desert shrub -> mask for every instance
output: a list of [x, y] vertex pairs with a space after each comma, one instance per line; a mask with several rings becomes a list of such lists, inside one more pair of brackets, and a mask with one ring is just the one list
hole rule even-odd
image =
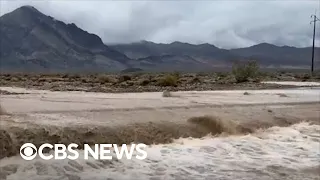
[[56, 77], [52, 77], [48, 78], [49, 82], [51, 81], [52, 82], [63, 82], [64, 80], [64, 78], [61, 78], [57, 76]]
[[199, 77], [196, 76], [192, 78], [190, 82], [191, 83], [200, 83], [201, 81]]
[[13, 82], [17, 82], [21, 79], [18, 77], [11, 77], [10, 81]]
[[311, 79], [311, 75], [309, 74], [303, 74], [301, 78], [303, 80], [301, 81], [306, 81], [310, 79]]
[[61, 78], [69, 78], [70, 75], [66, 73], [62, 74], [61, 73]]
[[176, 71], [174, 73], [173, 71], [173, 76], [175, 76], [178, 80], [180, 77], [180, 72]]
[[122, 82], [128, 81], [132, 79], [131, 76], [127, 75], [122, 75], [118, 78], [120, 79], [117, 81]]
[[79, 79], [80, 77], [80, 75], [78, 74], [70, 74], [68, 75], [69, 79]]
[[104, 74], [100, 75], [98, 75], [97, 80], [98, 82], [102, 84], [111, 82], [110, 78], [106, 75]]
[[90, 82], [89, 78], [81, 78], [81, 82], [84, 83], [89, 83]]
[[259, 75], [260, 81], [261, 79], [266, 80], [277, 80], [281, 77], [279, 77], [280, 75], [278, 73], [274, 72], [266, 72], [260, 71], [258, 77]]
[[10, 81], [11, 80], [11, 76], [5, 75], [3, 76], [5, 77], [1, 78], [7, 81]]
[[279, 70], [280, 75], [283, 75], [287, 73], [285, 70], [281, 70], [280, 72]]
[[224, 72], [216, 72], [216, 75], [218, 79], [220, 79], [224, 78], [228, 76], [228, 73]]
[[158, 85], [163, 86], [177, 86], [178, 82], [178, 80], [177, 76], [171, 75], [166, 75], [158, 81]]
[[320, 73], [318, 73], [316, 72], [312, 77], [315, 79], [320, 80]]
[[149, 84], [150, 82], [150, 80], [146, 79], [142, 80], [141, 80], [139, 84], [143, 86], [145, 86]]
[[240, 63], [242, 62], [235, 63], [232, 68], [232, 72], [235, 78], [238, 83], [245, 82], [250, 81], [248, 80], [252, 79], [256, 81], [258, 80], [259, 67], [257, 63], [254, 61], [247, 61], [249, 62]]
[[236, 81], [235, 77], [231, 74], [228, 74], [230, 75], [226, 75], [225, 77], [218, 77], [216, 78], [216, 82], [219, 84], [231, 84], [235, 82], [236, 82]]

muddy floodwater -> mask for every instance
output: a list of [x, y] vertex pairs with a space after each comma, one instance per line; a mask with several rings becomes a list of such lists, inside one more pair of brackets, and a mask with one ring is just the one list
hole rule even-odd
[[138, 160], [134, 158], [130, 160], [84, 160], [80, 158], [74, 161], [70, 160], [54, 160], [46, 161], [38, 159], [31, 161], [24, 161], [18, 156], [2, 159], [0, 162], [0, 177], [10, 180], [27, 179], [41, 180], [58, 179], [74, 180], [81, 179], [85, 180], [126, 179], [222, 179], [228, 180], [239, 179], [289, 179], [304, 180], [319, 179], [320, 157], [320, 126], [306, 123], [300, 123], [287, 127], [274, 127], [251, 134], [239, 136], [225, 136], [215, 137], [209, 136], [198, 139], [189, 138], [179, 139], [173, 143], [161, 145], [152, 145], [147, 148], [148, 157], [144, 160]]
[[[284, 180], [320, 180], [320, 124], [319, 120], [320, 110], [320, 88], [312, 88], [277, 90], [185, 92], [175, 92], [172, 97], [162, 97], [161, 93], [110, 94], [98, 93], [70, 92], [57, 92], [30, 90], [5, 87], [5, 91], [14, 91], [21, 94], [1, 95], [1, 106], [4, 112], [1, 116], [0, 140], [0, 180], [107, 180], [136, 180], [173, 180], [178, 179], [185, 180], [189, 179], [228, 180], [240, 179], [247, 180]], [[27, 142], [31, 142], [37, 146], [45, 142], [66, 144], [73, 143], [81, 144], [86, 143], [123, 143], [140, 142], [148, 145], [146, 149], [148, 155], [146, 159], [140, 160], [134, 158], [130, 160], [108, 160], [82, 159], [83, 151], [79, 150], [80, 158], [76, 160], [42, 160], [38, 157], [31, 161], [24, 161], [19, 154], [20, 145]]]

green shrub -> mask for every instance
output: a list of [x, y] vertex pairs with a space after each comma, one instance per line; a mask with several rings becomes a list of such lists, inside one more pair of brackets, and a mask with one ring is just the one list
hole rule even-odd
[[249, 61], [247, 62], [241, 63], [239, 62], [234, 64], [233, 67], [232, 72], [235, 77], [235, 78], [238, 83], [245, 82], [250, 81], [248, 80], [252, 79], [255, 81], [257, 81], [258, 80], [259, 68], [258, 64], [254, 61]]
[[178, 82], [178, 80], [177, 76], [173, 75], [166, 75], [158, 81], [158, 85], [163, 86], [177, 86]]

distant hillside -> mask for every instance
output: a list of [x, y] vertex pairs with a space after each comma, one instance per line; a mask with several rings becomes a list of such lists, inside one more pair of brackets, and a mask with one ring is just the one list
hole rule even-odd
[[[195, 45], [178, 42], [167, 44], [158, 44], [146, 41], [137, 42], [137, 43], [113, 45], [109, 46], [123, 53], [129, 57], [135, 59], [153, 59], [155, 55], [160, 59], [166, 59], [166, 55], [187, 56], [210, 67], [221, 67], [230, 66], [234, 61], [241, 60], [246, 60], [250, 59], [257, 60], [259, 64], [266, 67], [271, 66], [275, 67], [286, 66], [302, 67], [310, 65], [312, 48], [300, 48], [285, 46], [280, 47], [271, 44], [263, 43], [253, 46], [245, 48], [234, 49], [228, 50], [224, 49], [220, 49], [210, 44], [205, 44]], [[315, 60], [317, 64], [320, 64], [320, 48], [315, 48]]]
[[[263, 43], [250, 47], [230, 50], [222, 49], [210, 44], [203, 44], [197, 45], [179, 42], [175, 42], [168, 44], [159, 44], [147, 41], [143, 41], [135, 43], [114, 45], [106, 46], [98, 36], [85, 31], [79, 28], [74, 24], [68, 24], [45, 15], [33, 7], [29, 6], [24, 6], [0, 17], [0, 68], [1, 72], [8, 71], [29, 71], [54, 72], [65, 71], [70, 72], [74, 71], [107, 72], [156, 71], [209, 71], [231, 67], [233, 61], [253, 59], [258, 61], [261, 66], [282, 67], [290, 66], [299, 67], [305, 67], [310, 65], [311, 57], [311, 48], [298, 48], [285, 46], [281, 47], [270, 44]], [[316, 67], [320, 66], [320, 48], [316, 48]]]
[[[312, 53], [312, 48], [300, 48], [285, 46], [281, 46], [281, 47], [270, 44], [264, 43], [256, 45], [250, 47], [230, 50], [233, 54], [249, 59], [254, 59], [258, 60], [261, 64], [268, 65], [275, 65], [273, 66], [285, 65], [290, 66], [288, 65], [295, 66], [309, 66], [311, 61]], [[320, 48], [315, 48], [315, 59], [319, 64], [320, 62]]]
[[170, 69], [175, 68], [181, 70], [181, 69], [188, 70], [193, 68], [197, 70], [202, 69], [210, 69], [217, 68], [221, 66], [225, 66], [230, 65], [232, 61], [238, 59], [238, 56], [232, 54], [227, 50], [217, 48], [213, 45], [207, 44], [196, 45], [185, 43], [179, 42], [175, 42], [168, 44], [157, 44], [152, 42], [146, 41], [143, 41], [135, 43], [129, 44], [115, 45], [109, 46], [116, 50], [123, 53], [129, 57], [137, 60], [140, 62], [137, 64], [140, 68], [155, 69], [151, 66], [154, 62], [158, 70], [159, 67], [166, 69]]

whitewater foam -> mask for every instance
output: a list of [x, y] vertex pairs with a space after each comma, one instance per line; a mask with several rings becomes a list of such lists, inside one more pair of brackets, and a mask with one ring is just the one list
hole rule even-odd
[[244, 135], [232, 135], [215, 137], [213, 136], [207, 136], [199, 139], [189, 138], [183, 138], [176, 140], [172, 144], [152, 145], [147, 147], [148, 157], [145, 161], [135, 160], [123, 160], [99, 161], [91, 159], [86, 161], [81, 158], [75, 161], [68, 160], [48, 161], [37, 159], [30, 162], [22, 160], [20, 157], [16, 156], [0, 160], [0, 179], [16, 180], [23, 179], [32, 179], [36, 180], [53, 179], [87, 180], [92, 179], [100, 180], [113, 179], [231, 179], [319, 179], [318, 171], [320, 166], [320, 126], [306, 123], [301, 123], [286, 127], [273, 127], [263, 130], [259, 130], [252, 134]]

